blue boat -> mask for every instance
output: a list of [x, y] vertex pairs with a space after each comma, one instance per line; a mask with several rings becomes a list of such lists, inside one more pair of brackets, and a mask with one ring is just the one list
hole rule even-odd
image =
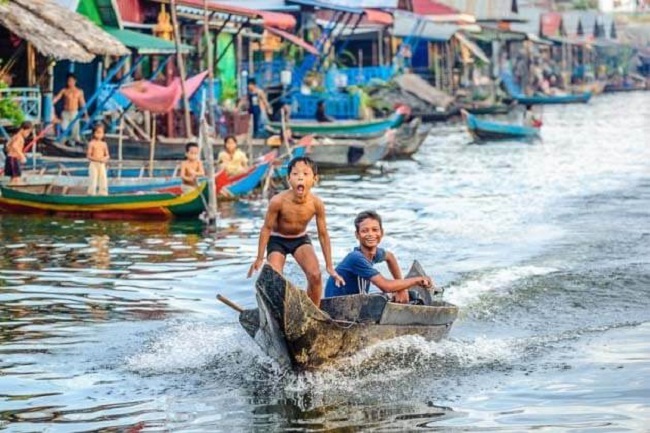
[[534, 139], [539, 137], [539, 129], [532, 127], [482, 120], [462, 109], [461, 112], [466, 123], [468, 130], [475, 140], [480, 141], [503, 140], [527, 140]]
[[506, 72], [501, 74], [501, 80], [510, 96], [520, 104], [527, 105], [541, 105], [560, 104], [583, 103], [587, 103], [590, 99], [593, 93], [589, 92], [585, 92], [580, 94], [554, 95], [536, 95], [528, 96], [524, 94], [516, 83], [512, 74]]
[[[408, 109], [403, 107], [399, 107], [394, 114], [387, 118], [382, 119], [360, 120], [325, 122], [290, 120], [286, 126], [291, 129], [293, 136], [299, 136], [314, 135], [340, 138], [343, 137], [354, 137], [374, 135], [382, 135], [389, 129], [399, 128], [404, 121], [406, 113]], [[279, 133], [282, 128], [281, 122], [269, 122], [268, 127], [275, 133]]]
[[222, 197], [233, 198], [244, 196], [253, 192], [262, 182], [276, 157], [276, 152], [271, 152], [259, 158], [259, 161], [246, 172], [236, 176], [228, 176], [222, 169], [215, 175], [215, 179], [217, 194]]

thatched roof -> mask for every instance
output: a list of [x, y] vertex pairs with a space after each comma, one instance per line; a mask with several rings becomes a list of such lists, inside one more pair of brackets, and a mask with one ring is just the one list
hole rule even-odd
[[130, 53], [123, 44], [84, 17], [61, 6], [50, 0], [10, 0], [0, 3], [0, 24], [18, 36], [30, 42], [41, 54], [58, 59], [64, 59], [81, 62], [89, 62], [97, 55], [126, 55]]

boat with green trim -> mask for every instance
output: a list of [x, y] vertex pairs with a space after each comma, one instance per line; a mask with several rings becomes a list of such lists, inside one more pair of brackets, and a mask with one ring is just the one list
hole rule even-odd
[[[290, 121], [286, 126], [291, 129], [293, 136], [317, 135], [330, 137], [375, 135], [382, 134], [389, 129], [400, 127], [403, 122], [405, 117], [409, 110], [407, 107], [399, 107], [392, 116], [382, 119], [362, 120], [327, 122], [305, 121]], [[281, 122], [270, 122], [268, 125], [271, 130], [278, 134], [282, 127]]]
[[85, 194], [74, 194], [75, 190], [68, 186], [51, 184], [32, 185], [0, 186], [0, 210], [9, 213], [34, 213], [103, 219], [156, 219], [189, 218], [197, 217], [204, 211], [207, 192], [207, 183], [202, 183], [199, 187], [181, 194], [154, 192], [119, 194], [104, 196], [93, 196]]

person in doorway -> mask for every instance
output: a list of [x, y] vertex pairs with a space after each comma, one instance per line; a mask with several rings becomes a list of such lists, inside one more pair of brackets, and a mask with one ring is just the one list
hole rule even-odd
[[[335, 280], [330, 278], [326, 284], [325, 297], [332, 297], [368, 293], [370, 282], [383, 292], [393, 295], [393, 301], [400, 303], [409, 303], [408, 289], [418, 286], [426, 288], [433, 287], [433, 281], [428, 277], [421, 277], [403, 278], [397, 259], [392, 253], [378, 246], [384, 234], [381, 217], [374, 211], [365, 211], [358, 214], [354, 220], [356, 237], [359, 242], [359, 246], [353, 249], [334, 270], [345, 280], [345, 285], [337, 285]], [[385, 278], [373, 265], [386, 261], [393, 279]]]
[[257, 257], [247, 274], [249, 278], [262, 266], [266, 252], [267, 263], [282, 274], [287, 255], [293, 255], [306, 276], [308, 284], [307, 294], [315, 305], [319, 307], [322, 294], [322, 280], [319, 264], [307, 230], [307, 225], [315, 216], [319, 239], [325, 261], [327, 271], [335, 284], [344, 285], [344, 281], [338, 274], [332, 265], [330, 240], [325, 220], [326, 216], [324, 203], [310, 191], [317, 179], [317, 166], [309, 157], [296, 157], [291, 160], [288, 167], [290, 189], [276, 195], [270, 200], [263, 227], [260, 232]]
[[22, 173], [20, 163], [24, 164], [26, 161], [26, 157], [24, 153], [25, 141], [28, 136], [32, 133], [33, 127], [32, 123], [28, 121], [24, 121], [21, 125], [17, 133], [13, 136], [11, 138], [5, 146], [5, 160], [4, 175], [10, 177], [9, 185], [17, 185], [21, 183], [21, 177]]
[[[63, 98], [63, 109], [61, 113], [61, 126], [64, 131], [68, 129], [73, 121], [77, 118], [79, 111], [83, 109], [85, 120], [89, 117], [86, 111], [86, 103], [83, 90], [79, 89], [76, 85], [77, 81], [74, 74], [68, 74], [66, 87], [57, 94], [53, 101], [54, 106]], [[80, 132], [80, 125], [78, 120], [72, 127], [70, 134], [70, 138], [74, 141], [81, 141]]]
[[219, 153], [217, 161], [219, 168], [225, 170], [229, 176], [235, 176], [248, 170], [248, 159], [245, 153], [238, 148], [238, 144], [236, 138], [233, 136], [227, 136], [224, 141], [224, 150]]
[[90, 195], [108, 195], [107, 171], [106, 166], [109, 159], [109, 153], [107, 144], [104, 140], [105, 131], [103, 124], [96, 124], [92, 131], [92, 137], [88, 145], [87, 156], [89, 162], [89, 184], [87, 193]]
[[200, 150], [197, 143], [186, 143], [186, 150], [185, 154], [186, 158], [181, 164], [180, 169], [180, 176], [184, 185], [195, 187], [198, 183], [199, 178], [206, 176], [203, 164], [200, 158]]
[[265, 93], [263, 90], [258, 87], [255, 78], [248, 79], [248, 93], [245, 99], [240, 100], [240, 105], [246, 105], [248, 112], [252, 117], [253, 123], [253, 137], [264, 137], [263, 124], [263, 118], [267, 115], [271, 115], [271, 108]]
[[319, 122], [334, 122], [334, 119], [326, 114], [326, 110], [325, 101], [323, 100], [319, 100], [321, 101], [318, 101], [315, 115], [315, 119]]

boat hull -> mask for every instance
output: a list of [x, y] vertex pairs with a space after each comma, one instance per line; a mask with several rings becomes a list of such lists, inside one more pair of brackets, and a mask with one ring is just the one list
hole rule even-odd
[[422, 125], [421, 118], [416, 118], [407, 124], [401, 126], [396, 132], [395, 141], [395, 145], [390, 147], [388, 152], [384, 159], [385, 160], [408, 159], [417, 152], [427, 137], [432, 128], [432, 125]]
[[513, 97], [519, 104], [526, 105], [555, 105], [564, 104], [587, 103], [591, 98], [592, 94], [591, 91], [576, 95], [546, 96], [530, 96], [518, 95]]
[[395, 139], [395, 132], [391, 130], [386, 132], [383, 136], [375, 139], [365, 140], [314, 139], [312, 139], [311, 144], [307, 147], [306, 154], [317, 163], [319, 171], [352, 172], [360, 172], [365, 171], [373, 167], [387, 155]]
[[[335, 298], [323, 299], [321, 307], [325, 310], [329, 308], [329, 314], [315, 306], [303, 291], [295, 287], [269, 266], [265, 265], [256, 284], [256, 295], [258, 309], [243, 311], [240, 315], [240, 323], [269, 356], [274, 358], [282, 367], [298, 371], [313, 370], [333, 365], [365, 348], [380, 342], [407, 335], [416, 335], [430, 341], [438, 341], [447, 336], [458, 313], [458, 307], [442, 302], [430, 307], [388, 303], [382, 295], [357, 295]], [[339, 318], [332, 315], [339, 312]], [[349, 308], [340, 308], [346, 304]]]
[[471, 114], [463, 111], [463, 116], [470, 135], [477, 141], [513, 140], [531, 140], [539, 137], [539, 129], [525, 126], [482, 120]]
[[203, 212], [205, 199], [206, 183], [200, 187], [180, 195], [161, 193], [110, 195], [106, 196], [66, 195], [68, 187], [56, 185], [33, 185], [17, 187], [8, 187], [0, 186], [0, 210], [12, 213], [35, 213], [66, 216], [105, 219], [156, 219], [189, 218], [196, 217]]

